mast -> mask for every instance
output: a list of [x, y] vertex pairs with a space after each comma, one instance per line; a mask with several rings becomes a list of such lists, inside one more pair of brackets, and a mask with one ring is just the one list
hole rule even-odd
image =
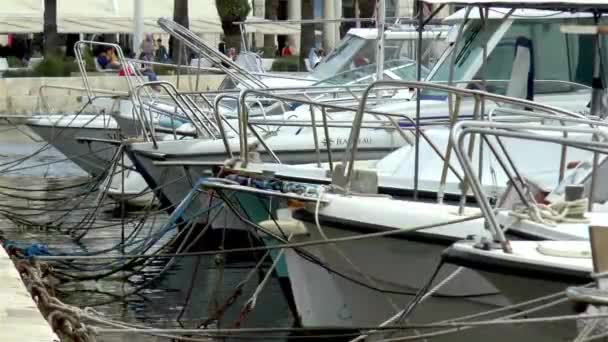
[[134, 23], [133, 32], [132, 47], [132, 51], [138, 54], [143, 36], [144, 26], [143, 0], [134, 0], [133, 9], [134, 7], [133, 16], [133, 25]]
[[377, 80], [382, 80], [384, 71], [384, 39], [386, 8], [385, 0], [378, 0], [376, 9], [377, 17], [376, 24], [378, 36], [377, 41], [376, 61], [377, 69]]

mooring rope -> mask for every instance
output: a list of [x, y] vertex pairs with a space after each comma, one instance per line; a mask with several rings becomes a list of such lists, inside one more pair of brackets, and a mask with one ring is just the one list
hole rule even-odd
[[584, 198], [573, 201], [560, 201], [547, 205], [538, 203], [523, 208], [511, 210], [508, 215], [521, 219], [525, 219], [544, 224], [553, 226], [559, 223], [590, 223], [589, 219], [584, 217], [588, 207], [588, 198]]

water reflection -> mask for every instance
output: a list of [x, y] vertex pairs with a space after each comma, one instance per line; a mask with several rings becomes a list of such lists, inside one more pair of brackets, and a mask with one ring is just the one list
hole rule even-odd
[[[212, 327], [234, 328], [238, 320], [241, 327], [290, 327], [292, 319], [279, 284], [272, 278], [260, 295], [255, 310], [245, 316], [240, 314], [263, 274], [256, 274], [236, 293], [235, 288], [247, 277], [256, 260], [225, 258], [213, 255], [199, 257], [178, 258], [169, 265], [170, 259], [157, 259], [135, 275], [125, 270], [100, 279], [80, 280], [91, 273], [69, 271], [77, 277], [69, 281], [63, 280], [56, 293], [63, 302], [81, 307], [90, 306], [110, 319], [159, 327], [183, 328], [195, 328], [205, 324]], [[108, 249], [118, 244], [123, 236], [129, 236], [136, 224], [122, 224], [113, 204], [106, 202], [98, 209], [94, 210], [95, 218], [89, 218], [92, 208], [97, 207], [98, 193], [88, 193], [87, 185], [78, 186], [88, 181], [83, 172], [57, 151], [43, 143], [35, 142], [17, 131], [4, 131], [0, 141], [0, 219], [0, 228], [8, 239], [24, 244], [44, 243], [56, 254], [83, 253]], [[103, 336], [98, 341], [164, 341], [169, 339], [144, 336], [114, 334]], [[140, 229], [147, 234], [156, 231], [168, 220], [165, 214], [159, 214]], [[74, 241], [73, 236], [81, 234], [78, 228], [84, 222], [88, 232], [81, 240]], [[174, 236], [169, 234], [156, 242], [152, 250], [160, 248]], [[126, 221], [135, 222], [139, 213], [131, 213], [126, 216]], [[36, 223], [38, 227], [19, 227], [16, 222]], [[129, 295], [134, 288], [138, 288], [143, 284], [148, 285], [135, 295]], [[118, 256], [121, 252], [119, 248], [106, 254]], [[89, 210], [69, 210], [77, 206]], [[55, 227], [46, 230], [45, 225]]]

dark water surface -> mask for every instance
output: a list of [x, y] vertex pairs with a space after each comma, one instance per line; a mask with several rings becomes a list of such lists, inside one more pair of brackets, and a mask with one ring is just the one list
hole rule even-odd
[[[119, 243], [122, 235], [129, 236], [134, 224], [122, 224], [114, 204], [106, 201], [101, 209], [75, 209], [68, 213], [62, 209], [91, 207], [97, 205], [99, 193], [82, 196], [87, 186], [59, 191], [51, 190], [88, 182], [86, 174], [56, 150], [42, 142], [32, 141], [26, 128], [22, 128], [25, 134], [15, 129], [0, 126], [0, 212], [40, 223], [61, 217], [63, 231], [53, 229], [49, 230], [38, 227], [20, 227], [0, 214], [0, 228], [7, 238], [21, 245], [36, 243], [45, 243], [53, 254], [83, 253], [111, 248]], [[247, 277], [255, 263], [254, 259], [226, 260], [216, 256], [196, 257], [178, 258], [169, 264], [170, 260], [159, 260], [146, 268], [143, 272], [130, 277], [128, 282], [118, 279], [122, 273], [96, 280], [74, 281], [60, 286], [59, 300], [82, 308], [91, 307], [103, 314], [106, 318], [156, 327], [197, 328], [216, 312], [235, 292], [235, 287]], [[256, 308], [243, 318], [241, 327], [290, 327], [293, 321], [285, 299], [277, 280], [272, 278], [259, 296]], [[243, 287], [243, 291], [227, 309], [221, 320], [212, 322], [212, 327], [234, 328], [242, 309], [260, 280], [260, 275], [254, 274]], [[164, 341], [169, 339], [131, 334], [113, 334], [101, 336], [98, 341]], [[168, 222], [165, 214], [149, 214], [142, 231], [151, 234]], [[94, 227], [107, 226], [102, 228], [91, 228], [78, 243], [64, 231], [94, 219]], [[147, 282], [154, 281], [143, 290], [126, 298], [120, 297]], [[154, 248], [159, 248], [170, 240], [174, 233], [169, 233], [157, 242]], [[139, 213], [129, 213], [126, 221], [134, 221]], [[103, 255], [117, 255], [121, 253], [120, 248]], [[93, 219], [86, 215], [93, 210], [95, 214]]]

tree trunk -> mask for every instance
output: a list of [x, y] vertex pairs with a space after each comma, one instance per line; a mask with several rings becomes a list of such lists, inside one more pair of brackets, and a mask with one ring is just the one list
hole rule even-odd
[[59, 48], [58, 44], [57, 21], [57, 0], [44, 0], [44, 39], [43, 52], [45, 56], [52, 54], [57, 52]]
[[246, 20], [248, 14], [251, 9], [248, 0], [216, 0], [216, 4], [222, 27], [225, 36], [226, 48], [230, 51], [233, 47], [239, 53], [241, 46], [241, 29], [239, 25], [232, 24], [235, 22], [241, 22]]
[[[304, 61], [308, 56], [310, 50], [314, 44], [314, 37], [315, 25], [301, 25], [301, 31], [300, 48], [299, 46], [300, 54], [300, 70], [304, 71], [306, 70], [305, 61]], [[301, 16], [303, 20], [310, 19], [314, 19], [314, 7], [313, 0], [301, 0]]]
[[229, 51], [231, 47], [236, 49], [237, 53], [240, 51], [241, 41], [241, 33], [240, 26], [232, 24], [232, 20], [228, 21], [222, 21], [222, 27], [224, 34], [226, 46], [226, 50]]
[[[189, 29], [189, 19], [188, 0], [174, 0], [174, 7], [173, 20], [177, 23]], [[183, 64], [187, 60], [187, 56], [183, 53], [183, 48], [181, 48], [181, 43], [174, 38], [170, 36], [169, 43], [169, 56], [175, 63], [179, 64]]]
[[[359, 0], [358, 2], [359, 10], [359, 14], [360, 18], [370, 18], [374, 16], [376, 1], [374, 0]], [[361, 22], [361, 27], [374, 27], [375, 25], [374, 23], [370, 22], [363, 22], [362, 24]]]
[[[271, 20], [278, 20], [278, 14], [279, 0], [265, 0], [265, 18]], [[276, 53], [276, 48], [275, 35], [265, 34], [264, 37], [264, 50], [267, 57], [274, 57], [275, 51]]]

